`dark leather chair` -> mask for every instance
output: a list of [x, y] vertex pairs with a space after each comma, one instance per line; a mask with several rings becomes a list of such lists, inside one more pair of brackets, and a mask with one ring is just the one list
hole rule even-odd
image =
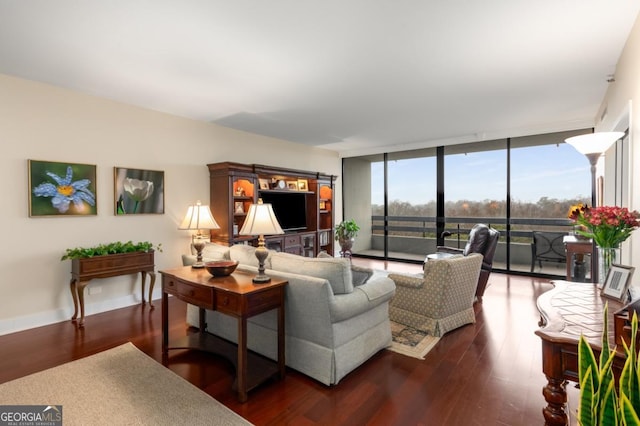
[[436, 251], [441, 252], [466, 255], [473, 253], [479, 253], [483, 255], [483, 260], [476, 290], [476, 295], [477, 301], [481, 302], [492, 269], [492, 265], [500, 234], [498, 231], [484, 224], [477, 224], [471, 229], [467, 243], [464, 249], [455, 248], [444, 246], [438, 246]]
[[542, 267], [542, 262], [566, 263], [566, 254], [563, 238], [568, 234], [559, 232], [551, 232], [533, 231], [533, 241], [531, 247], [532, 258], [531, 259], [531, 272], [533, 273], [537, 261], [541, 269]]

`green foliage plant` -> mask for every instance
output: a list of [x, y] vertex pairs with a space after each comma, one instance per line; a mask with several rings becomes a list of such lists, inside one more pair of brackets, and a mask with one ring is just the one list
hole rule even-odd
[[357, 224], [354, 219], [350, 219], [342, 222], [336, 226], [335, 231], [335, 240], [339, 241], [342, 240], [348, 240], [356, 237], [358, 232], [360, 228]]
[[152, 250], [156, 250], [162, 252], [161, 244], [155, 246], [150, 242], [147, 241], [135, 243], [131, 241], [125, 242], [114, 242], [106, 244], [100, 244], [96, 246], [86, 248], [80, 247], [66, 249], [65, 253], [60, 260], [87, 258], [106, 255], [139, 252], [147, 252]]
[[623, 340], [623, 344], [626, 360], [619, 379], [619, 389], [616, 393], [615, 380], [612, 367], [616, 352], [609, 347], [608, 332], [608, 306], [605, 304], [603, 332], [599, 359], [597, 362], [593, 351], [585, 338], [581, 334], [578, 347], [580, 395], [578, 413], [578, 423], [582, 426], [595, 426], [622, 425], [627, 426], [640, 425], [640, 378], [636, 342], [636, 337], [638, 329], [638, 320], [635, 310], [632, 318], [630, 346]]

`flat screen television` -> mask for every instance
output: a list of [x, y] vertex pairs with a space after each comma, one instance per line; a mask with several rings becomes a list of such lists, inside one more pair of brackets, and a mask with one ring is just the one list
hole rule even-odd
[[261, 192], [260, 196], [265, 204], [268, 203], [272, 204], [272, 208], [281, 227], [285, 231], [303, 230], [307, 229], [306, 214], [306, 194], [293, 192]]

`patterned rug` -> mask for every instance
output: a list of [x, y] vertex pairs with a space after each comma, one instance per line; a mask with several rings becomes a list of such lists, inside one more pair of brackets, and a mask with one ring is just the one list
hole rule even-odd
[[419, 359], [425, 359], [426, 354], [436, 345], [440, 338], [429, 335], [423, 331], [417, 330], [409, 326], [391, 321], [392, 340], [393, 338], [392, 346], [388, 349], [395, 352], [411, 357]]

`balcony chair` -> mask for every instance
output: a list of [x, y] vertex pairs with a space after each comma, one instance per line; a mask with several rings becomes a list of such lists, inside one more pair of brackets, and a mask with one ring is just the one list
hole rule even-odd
[[436, 252], [444, 253], [459, 254], [466, 256], [472, 253], [479, 253], [483, 255], [482, 265], [476, 289], [476, 301], [481, 302], [492, 269], [492, 265], [500, 234], [498, 231], [484, 224], [477, 224], [471, 229], [468, 240], [464, 249], [455, 248], [444, 246], [437, 246]]
[[533, 241], [531, 245], [531, 272], [534, 272], [536, 261], [541, 269], [542, 267], [542, 262], [566, 263], [566, 253], [563, 239], [566, 233], [556, 232], [551, 232], [533, 231]]

